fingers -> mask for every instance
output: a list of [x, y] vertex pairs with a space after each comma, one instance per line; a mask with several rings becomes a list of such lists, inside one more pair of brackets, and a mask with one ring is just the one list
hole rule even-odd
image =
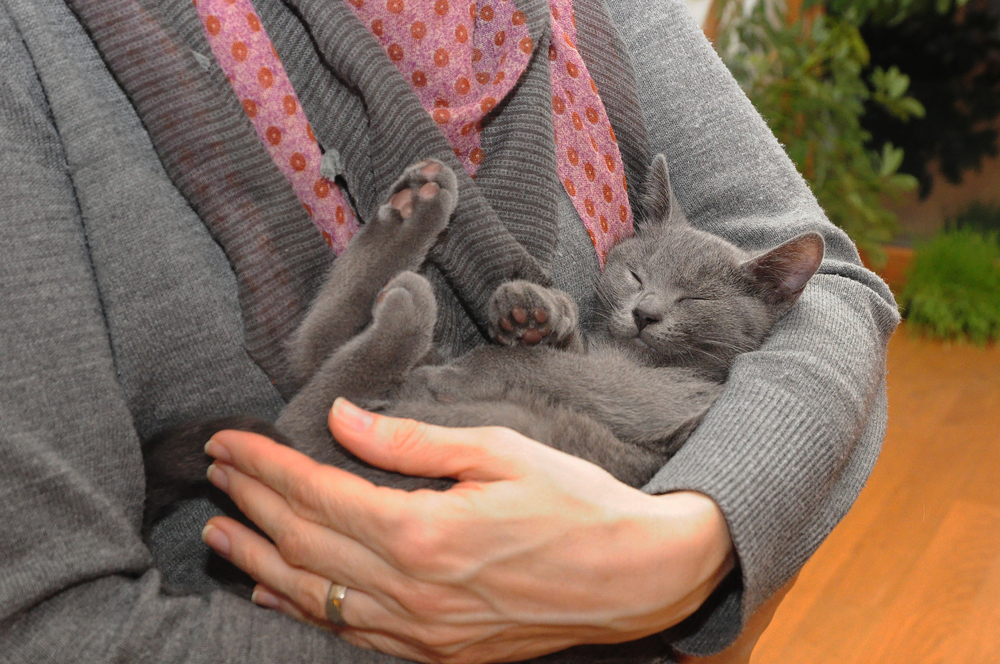
[[[429, 640], [427, 631], [412, 621], [412, 614], [385, 596], [374, 596], [348, 583], [348, 591], [341, 603], [341, 615], [347, 627], [341, 628], [327, 620], [326, 604], [331, 582], [328, 578], [289, 564], [275, 545], [241, 524], [227, 517], [215, 517], [207, 523], [202, 535], [203, 539], [211, 548], [251, 576], [260, 585], [254, 590], [253, 601], [261, 606], [282, 612], [296, 619], [325, 629], [339, 631], [346, 637], [345, 630], [373, 631], [383, 633], [362, 635], [350, 640], [356, 644], [371, 647], [385, 639], [395, 642], [393, 653], [427, 661], [431, 657], [421, 644]], [[464, 632], [460, 626], [451, 633]], [[385, 633], [396, 635], [390, 638]]]
[[[299, 515], [279, 494], [232, 467], [218, 462], [210, 467], [209, 478], [215, 486], [227, 492], [237, 505], [274, 543], [230, 519], [211, 523], [228, 537], [226, 542], [215, 542], [210, 531], [205, 534], [206, 543], [255, 579], [290, 597], [310, 615], [325, 616], [325, 595], [332, 580], [371, 595], [375, 604], [355, 618], [357, 625], [379, 627], [386, 625], [388, 615], [396, 616], [393, 622], [396, 633], [407, 632], [406, 622], [416, 615], [438, 614], [442, 611], [469, 612], [467, 604], [458, 605], [434, 583], [441, 575], [441, 552], [447, 548], [447, 535], [427, 521], [419, 520], [389, 529], [370, 546]], [[441, 495], [431, 492], [427, 496], [431, 501]], [[424, 582], [418, 576], [431, 579]]]
[[[376, 486], [346, 471], [317, 463], [309, 457], [260, 435], [242, 431], [223, 431], [215, 434], [205, 447], [208, 454], [229, 464], [241, 473], [256, 480], [284, 498], [295, 514], [339, 532], [357, 541], [368, 542], [381, 538], [398, 525], [396, 515], [402, 514], [405, 492]], [[244, 484], [250, 494], [242, 495], [232, 487], [218, 487], [228, 493], [249, 516], [256, 499], [253, 486]]]
[[[202, 535], [204, 541], [218, 553], [229, 560], [257, 581], [266, 585], [285, 597], [295, 597], [300, 610], [314, 620], [325, 620], [325, 601], [330, 582], [319, 575], [291, 566], [283, 559], [275, 546], [256, 533], [228, 517], [215, 517], [208, 522]], [[220, 533], [228, 542], [228, 546], [220, 547]]]
[[[327, 619], [326, 604], [331, 582], [328, 578], [289, 564], [274, 545], [263, 537], [228, 517], [215, 517], [207, 523], [202, 536], [204, 541], [218, 553], [248, 574], [260, 585], [254, 590], [253, 601], [264, 607], [278, 610], [300, 620], [312, 623], [325, 629], [334, 629], [338, 627]], [[346, 624], [351, 627], [368, 628], [385, 623], [388, 618], [397, 623], [397, 618], [364, 591], [345, 583], [350, 588], [341, 605], [341, 614]], [[223, 538], [229, 542], [225, 545], [219, 546]]]
[[464, 429], [435, 426], [411, 420], [386, 417], [361, 410], [345, 399], [337, 398], [330, 412], [329, 425], [335, 438], [355, 455], [376, 466], [408, 475], [428, 477], [448, 477], [463, 481], [499, 481], [521, 476], [527, 469], [524, 459], [525, 443], [541, 446], [509, 429], [498, 427]]
[[341, 493], [363, 490], [373, 487], [370, 483], [352, 474], [334, 467], [320, 464], [309, 457], [285, 445], [279, 444], [264, 436], [244, 431], [227, 430], [215, 433], [206, 446], [206, 453], [247, 475], [255, 478], [287, 498], [301, 495], [303, 487], [323, 484], [336, 487]]
[[[370, 628], [355, 626], [348, 622], [345, 614], [346, 610], [347, 596], [342, 605], [342, 614], [347, 625], [337, 626], [325, 620], [318, 620], [289, 598], [277, 591], [263, 584], [258, 584], [253, 590], [252, 601], [262, 607], [278, 611], [300, 621], [315, 625], [321, 628], [336, 631], [346, 640], [357, 646], [369, 649], [379, 649], [389, 654], [417, 661], [432, 661], [428, 655], [420, 656], [420, 649], [413, 644], [375, 632]], [[365, 599], [371, 599], [361, 593], [349, 590], [352, 609]]]
[[319, 620], [309, 614], [290, 599], [278, 593], [263, 586], [258, 585], [251, 598], [253, 602], [265, 608], [276, 610], [302, 622], [310, 624], [325, 630], [341, 632], [344, 628], [324, 620]]
[[[269, 487], [286, 499], [296, 514], [337, 531], [372, 548], [381, 554], [401, 524], [424, 520], [440, 506], [440, 497], [420, 492], [408, 492], [376, 486], [346, 471], [317, 463], [309, 457], [260, 435], [241, 431], [223, 431], [216, 433], [206, 446], [206, 452]], [[555, 452], [508, 429], [492, 427], [469, 429], [453, 429], [368, 413], [339, 398], [331, 411], [330, 422], [335, 436], [351, 451], [369, 463], [405, 474], [455, 478], [466, 481], [497, 481], [517, 478], [546, 465], [537, 455]], [[248, 506], [252, 499], [244, 497], [240, 507]]]
[[229, 536], [229, 552], [213, 545], [217, 551], [256, 579], [291, 597], [313, 615], [325, 616], [325, 594], [330, 582], [316, 584], [316, 579], [336, 579], [347, 586], [382, 593], [399, 575], [383, 559], [355, 540], [335, 530], [327, 528], [297, 514], [281, 495], [232, 467], [217, 463], [210, 468], [209, 478], [215, 485], [229, 494], [239, 508], [270, 537], [274, 544], [246, 528], [233, 522], [224, 529], [210, 521]]

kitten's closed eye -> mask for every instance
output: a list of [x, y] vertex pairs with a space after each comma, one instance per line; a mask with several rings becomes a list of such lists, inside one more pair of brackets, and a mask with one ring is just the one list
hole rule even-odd
[[713, 301], [717, 299], [717, 298], [705, 296], [683, 296], [677, 299], [678, 303], [686, 301]]
[[633, 279], [641, 286], [643, 284], [642, 280], [636, 272], [632, 270], [629, 270], [630, 274]]

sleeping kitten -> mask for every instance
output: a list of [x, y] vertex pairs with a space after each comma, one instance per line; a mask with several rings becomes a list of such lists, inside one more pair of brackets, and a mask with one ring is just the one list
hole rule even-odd
[[450, 481], [408, 477], [369, 466], [334, 442], [326, 424], [332, 401], [341, 395], [370, 410], [447, 426], [501, 425], [602, 466], [623, 482], [640, 487], [675, 453], [719, 394], [735, 356], [758, 348], [776, 321], [792, 306], [823, 258], [823, 240], [816, 232], [801, 235], [755, 257], [719, 238], [690, 226], [672, 196], [665, 158], [658, 156], [651, 167], [645, 203], [649, 221], [611, 251], [597, 286], [601, 304], [598, 328], [585, 338], [577, 326], [576, 306], [566, 293], [521, 280], [500, 285], [490, 303], [490, 332], [499, 345], [484, 346], [445, 363], [432, 363], [436, 304], [430, 284], [415, 272], [447, 222], [457, 199], [455, 175], [440, 162], [426, 161], [409, 168], [395, 185], [393, 195], [340, 256], [289, 347], [289, 361], [303, 386], [274, 424], [242, 417], [183, 425], [151, 440], [144, 448], [147, 478], [146, 528], [203, 476], [209, 461], [201, 449], [212, 433], [224, 428], [248, 429], [268, 435], [325, 463], [339, 466], [379, 484], [402, 488], [447, 487]]

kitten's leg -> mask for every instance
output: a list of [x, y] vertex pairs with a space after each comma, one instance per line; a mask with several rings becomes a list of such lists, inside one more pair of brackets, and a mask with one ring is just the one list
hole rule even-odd
[[563, 291], [544, 287], [529, 281], [511, 281], [500, 285], [492, 296], [488, 310], [491, 336], [502, 344], [512, 346], [531, 346], [541, 344], [582, 352], [583, 346], [577, 323], [577, 306], [571, 297]]
[[277, 428], [293, 442], [294, 447], [320, 461], [344, 467], [345, 452], [333, 443], [327, 424], [328, 413], [335, 398], [342, 396], [362, 405], [390, 397], [411, 370], [431, 349], [436, 318], [436, 303], [431, 284], [423, 277], [411, 272], [402, 272], [393, 278], [377, 296], [370, 326], [342, 346], [323, 362], [310, 380], [288, 404], [276, 422]]
[[393, 186], [388, 200], [354, 238], [341, 256], [337, 259], [303, 322], [292, 336], [288, 346], [289, 364], [296, 378], [304, 384], [331, 353], [357, 334], [371, 321], [371, 308], [376, 296], [386, 283], [400, 272], [419, 270], [437, 237], [446, 226], [457, 201], [457, 181], [451, 169], [437, 160], [427, 160], [407, 168]]
[[[364, 474], [364, 469], [352, 467], [345, 452], [334, 445], [326, 426], [328, 412], [335, 397], [344, 396], [360, 402], [384, 397], [427, 352], [431, 345], [436, 316], [436, 303], [431, 286], [423, 277], [411, 272], [401, 272], [374, 299], [373, 325], [341, 348], [323, 363], [312, 379], [287, 406], [275, 424], [253, 416], [236, 416], [210, 420], [188, 421], [161, 432], [142, 445], [146, 477], [146, 499], [142, 533], [147, 537], [154, 523], [163, 517], [183, 498], [211, 495], [216, 504], [227, 506], [225, 499], [206, 481], [206, 469], [213, 460], [204, 453], [204, 445], [216, 431], [234, 429], [259, 433], [328, 463], [333, 463]], [[238, 515], [238, 510], [227, 510], [232, 517]]]

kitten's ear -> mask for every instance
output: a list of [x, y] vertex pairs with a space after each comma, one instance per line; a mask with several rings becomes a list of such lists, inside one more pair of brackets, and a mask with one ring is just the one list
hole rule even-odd
[[818, 269], [823, 258], [825, 245], [822, 236], [814, 231], [797, 236], [777, 247], [744, 263], [744, 267], [755, 280], [775, 293], [775, 303], [789, 306], [796, 301], [808, 281]]
[[642, 204], [645, 222], [652, 226], [664, 226], [674, 223], [683, 222], [685, 218], [678, 205], [672, 191], [667, 163], [664, 155], [658, 154], [654, 159], [651, 165], [647, 176]]

